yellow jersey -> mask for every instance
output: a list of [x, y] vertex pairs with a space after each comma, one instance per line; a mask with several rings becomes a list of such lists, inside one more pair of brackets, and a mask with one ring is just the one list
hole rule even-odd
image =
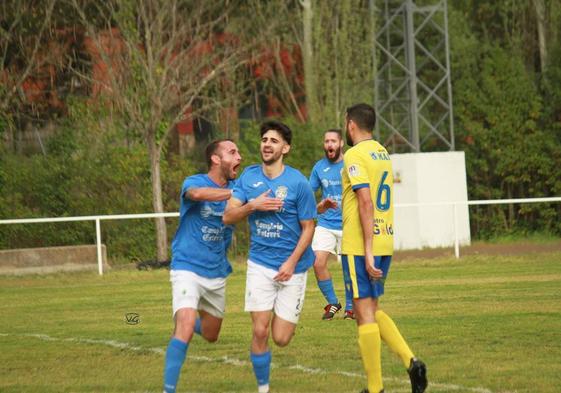
[[368, 187], [372, 201], [374, 214], [373, 221], [372, 248], [373, 256], [393, 255], [393, 177], [392, 166], [388, 152], [381, 144], [373, 140], [364, 140], [344, 153], [344, 165], [342, 173], [342, 209], [343, 221], [342, 254], [364, 256], [364, 246], [362, 228], [360, 221], [358, 206], [358, 199], [355, 193], [357, 189]]

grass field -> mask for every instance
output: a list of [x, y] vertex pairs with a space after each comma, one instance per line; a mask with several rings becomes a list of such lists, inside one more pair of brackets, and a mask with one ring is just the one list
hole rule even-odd
[[[393, 263], [382, 304], [399, 326], [415, 353], [428, 364], [430, 381], [429, 392], [560, 392], [561, 384], [561, 252], [520, 256], [467, 256], [459, 260], [449, 258], [409, 260]], [[112, 271], [101, 277], [93, 273], [57, 274], [44, 276], [0, 277], [0, 392], [160, 392], [164, 352], [172, 327], [168, 271], [157, 271]], [[286, 349], [273, 347], [272, 392], [357, 392], [366, 385], [357, 347], [355, 323], [338, 318], [330, 322], [320, 321], [323, 301], [310, 271], [305, 307], [294, 339]], [[228, 283], [227, 312], [219, 342], [212, 345], [197, 337], [192, 341], [179, 386], [180, 392], [256, 392], [255, 383], [248, 357], [251, 321], [243, 310], [245, 264], [238, 262]], [[396, 356], [384, 349], [382, 356], [386, 393], [410, 392], [408, 378]], [[125, 313], [134, 312], [140, 314], [140, 324], [125, 324]], [[331, 266], [340, 295], [342, 289], [340, 268], [333, 262]]]

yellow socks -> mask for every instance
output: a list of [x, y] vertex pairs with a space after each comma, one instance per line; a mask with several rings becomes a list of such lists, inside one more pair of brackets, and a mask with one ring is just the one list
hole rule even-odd
[[380, 335], [382, 339], [390, 348], [390, 349], [400, 357], [405, 367], [408, 368], [410, 364], [410, 359], [414, 357], [414, 355], [402, 336], [394, 322], [386, 313], [379, 309], [375, 314], [375, 318], [379, 327]]
[[380, 330], [377, 323], [370, 323], [358, 326], [358, 341], [364, 367], [367, 376], [368, 388], [369, 392], [376, 393], [380, 392], [383, 388], [381, 365], [381, 343]]

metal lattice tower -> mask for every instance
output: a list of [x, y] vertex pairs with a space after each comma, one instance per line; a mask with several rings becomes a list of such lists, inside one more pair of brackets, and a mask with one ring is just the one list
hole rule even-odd
[[376, 137], [394, 153], [454, 150], [453, 112], [449, 52], [447, 9], [446, 0], [439, 0], [437, 4], [419, 6], [411, 0], [377, 0], [375, 10], [378, 14], [377, 18], [379, 29], [376, 34], [376, 44], [375, 57], [377, 68], [375, 89], [377, 117]]

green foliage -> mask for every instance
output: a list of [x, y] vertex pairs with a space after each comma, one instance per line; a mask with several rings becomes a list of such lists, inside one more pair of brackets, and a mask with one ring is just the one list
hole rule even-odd
[[[469, 199], [490, 199], [552, 196], [559, 192], [558, 177], [552, 175], [561, 164], [558, 142], [541, 121], [544, 111], [543, 102], [532, 75], [527, 72], [522, 54], [514, 48], [504, 48], [490, 42], [480, 42], [459, 19], [457, 24], [452, 23], [452, 60], [454, 76], [454, 95], [457, 147], [466, 152]], [[561, 233], [558, 217], [559, 211], [558, 205], [529, 204], [525, 205], [508, 205], [488, 207], [478, 207], [471, 210], [472, 231], [476, 237], [486, 237], [517, 231], [525, 233], [540, 230]], [[452, 12], [452, 19], [460, 17]]]
[[342, 125], [346, 108], [358, 102], [374, 103], [374, 76], [373, 51], [374, 43], [373, 36], [375, 25], [368, 1], [330, 1], [314, 1], [313, 37], [314, 67], [317, 89], [318, 100], [320, 107], [320, 120], [318, 125], [331, 128], [336, 128]]
[[[142, 145], [131, 143], [127, 146], [123, 141], [124, 130], [112, 129], [95, 119], [104, 112], [90, 109], [77, 100], [72, 107], [68, 118], [48, 144], [48, 155], [27, 157], [13, 154], [2, 155], [0, 161], [0, 218], [46, 217], [146, 213], [152, 211], [152, 201], [149, 162], [146, 150]], [[11, 248], [85, 244], [95, 243], [95, 228], [92, 222], [79, 223], [35, 224], [0, 226], [0, 248]], [[107, 246], [109, 258], [123, 260], [149, 259], [154, 257], [155, 233], [152, 220], [137, 220], [102, 221], [102, 239]], [[167, 211], [178, 211], [178, 194], [184, 177], [195, 171], [187, 161], [171, 156], [162, 163], [164, 205]], [[176, 221], [170, 218], [168, 225], [171, 231], [175, 230]]]

